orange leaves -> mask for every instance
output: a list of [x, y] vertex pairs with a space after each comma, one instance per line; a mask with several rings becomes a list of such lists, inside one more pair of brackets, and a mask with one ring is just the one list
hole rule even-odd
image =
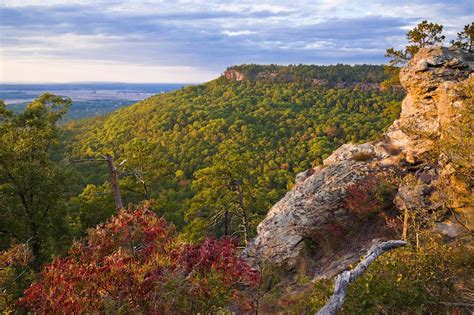
[[[132, 211], [123, 211], [106, 223], [88, 231], [86, 238], [81, 242], [76, 242], [71, 248], [69, 257], [57, 258], [44, 268], [39, 281], [26, 290], [25, 295], [20, 302], [29, 310], [40, 313], [84, 313], [124, 310], [128, 312], [151, 313], [159, 314], [178, 309], [191, 312], [198, 310], [206, 310], [213, 306], [232, 301], [234, 296], [245, 296], [239, 290], [246, 285], [255, 285], [259, 278], [257, 273], [238, 257], [235, 240], [230, 239], [214, 240], [208, 239], [201, 244], [193, 245], [182, 244], [177, 241], [175, 230], [153, 212], [143, 208]], [[237, 302], [243, 305], [249, 303], [248, 299], [240, 298]]]
[[9, 266], [13, 265], [17, 265], [21, 267], [24, 267], [28, 265], [32, 258], [31, 248], [26, 244], [13, 244], [8, 250], [0, 252], [0, 270]]

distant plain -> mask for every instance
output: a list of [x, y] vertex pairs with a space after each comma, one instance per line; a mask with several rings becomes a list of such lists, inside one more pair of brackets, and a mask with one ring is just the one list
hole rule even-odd
[[83, 118], [106, 114], [121, 107], [126, 106], [147, 98], [153, 95], [172, 91], [186, 86], [188, 84], [158, 83], [154, 84], [118, 83], [65, 83], [55, 84], [0, 84], [0, 97], [9, 107], [15, 110], [21, 110], [25, 108], [27, 104], [43, 93], [51, 93], [62, 96], [72, 98], [73, 105], [64, 120], [78, 119]]

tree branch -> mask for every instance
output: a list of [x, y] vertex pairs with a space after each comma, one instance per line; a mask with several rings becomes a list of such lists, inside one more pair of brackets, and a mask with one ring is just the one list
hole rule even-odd
[[92, 158], [88, 159], [80, 159], [70, 160], [68, 161], [68, 165], [72, 164], [73, 163], [91, 162], [102, 161], [100, 162], [105, 161], [107, 160], [105, 159], [101, 159]]
[[377, 244], [371, 247], [368, 253], [360, 263], [353, 269], [349, 271], [344, 271], [335, 278], [335, 288], [333, 293], [326, 305], [318, 311], [317, 315], [335, 315], [337, 311], [341, 308], [344, 302], [348, 285], [353, 282], [364, 273], [372, 262], [385, 252], [406, 245], [406, 242], [401, 240], [392, 240]]

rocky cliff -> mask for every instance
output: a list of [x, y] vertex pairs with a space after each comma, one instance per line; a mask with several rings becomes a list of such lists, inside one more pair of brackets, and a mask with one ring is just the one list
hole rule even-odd
[[[424, 211], [441, 213], [437, 227], [440, 232], [452, 237], [468, 232], [474, 221], [472, 214], [474, 210], [465, 202], [455, 207], [456, 215], [462, 216], [463, 224], [448, 218], [439, 183], [449, 173], [450, 163], [439, 149], [439, 141], [450, 135], [450, 128], [461, 114], [466, 102], [458, 92], [459, 85], [472, 80], [474, 61], [472, 54], [440, 47], [435, 47], [421, 50], [400, 73], [400, 81], [408, 93], [402, 104], [401, 116], [378, 141], [362, 144], [345, 144], [338, 149], [320, 165], [297, 175], [295, 186], [276, 204], [272, 207], [264, 220], [258, 225], [256, 238], [246, 247], [243, 255], [257, 266], [266, 263], [292, 268], [297, 267], [302, 256], [310, 256], [316, 276], [331, 276], [359, 259], [361, 253], [377, 239], [390, 238], [401, 231], [389, 228], [391, 222], [404, 211]], [[383, 190], [384, 198], [378, 205], [364, 196], [375, 191]], [[378, 215], [360, 220], [360, 211], [364, 211], [364, 206], [368, 210], [377, 208]], [[472, 187], [464, 185], [463, 189], [472, 197]], [[362, 209], [354, 208], [354, 202], [362, 205]]]

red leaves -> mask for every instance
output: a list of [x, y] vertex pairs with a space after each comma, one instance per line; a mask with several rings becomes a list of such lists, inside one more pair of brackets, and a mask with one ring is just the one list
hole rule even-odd
[[354, 184], [348, 187], [347, 191], [348, 195], [345, 201], [347, 208], [351, 211], [360, 216], [362, 216], [379, 211], [383, 206], [383, 204], [376, 194], [377, 188], [377, 180], [373, 175], [364, 181], [360, 183]]
[[108, 222], [90, 230], [83, 242], [76, 242], [71, 248], [69, 257], [57, 258], [43, 269], [40, 280], [25, 291], [25, 295], [20, 302], [29, 310], [40, 313], [90, 313], [122, 310], [120, 311], [159, 314], [178, 309], [184, 311], [208, 310], [213, 304], [231, 301], [233, 297], [239, 296], [239, 303], [246, 306], [249, 302], [239, 290], [242, 286], [255, 285], [258, 281], [258, 274], [238, 257], [235, 241], [231, 239], [209, 240], [195, 246], [177, 242], [175, 231], [165, 221], [146, 209], [138, 209], [134, 211], [122, 211], [118, 216], [111, 218]]
[[180, 266], [184, 267], [187, 272], [197, 272], [202, 274], [206, 274], [212, 270], [222, 273], [225, 285], [233, 285], [237, 283], [245, 283], [251, 285], [256, 285], [258, 281], [258, 273], [238, 257], [236, 253], [236, 239], [224, 238], [219, 240], [207, 239], [201, 244], [197, 245], [186, 245], [178, 257], [177, 261]]

